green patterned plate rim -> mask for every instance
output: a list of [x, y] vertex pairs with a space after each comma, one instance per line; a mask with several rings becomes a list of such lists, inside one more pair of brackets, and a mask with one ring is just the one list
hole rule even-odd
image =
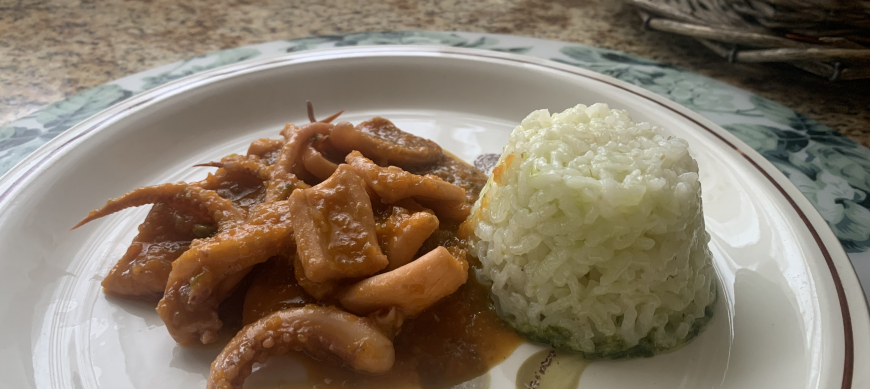
[[21, 160], [54, 137], [91, 116], [130, 97], [171, 81], [203, 71], [255, 58], [261, 58], [299, 51], [334, 47], [376, 45], [432, 45], [475, 48], [529, 55], [591, 70], [641, 87], [663, 96], [696, 112], [729, 131], [764, 156], [789, 178], [812, 203], [828, 223], [847, 252], [869, 299], [870, 296], [870, 243], [870, 150], [841, 135], [830, 128], [775, 102], [716, 80], [651, 60], [615, 51], [571, 43], [508, 35], [455, 32], [421, 31], [378, 32], [323, 36], [270, 42], [240, 47], [202, 55], [165, 65], [102, 85], [66, 99], [0, 128], [0, 174], [5, 173]]

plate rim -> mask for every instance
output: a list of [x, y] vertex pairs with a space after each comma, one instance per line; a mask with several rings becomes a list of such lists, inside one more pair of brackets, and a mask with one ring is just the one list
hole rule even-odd
[[[36, 174], [54, 165], [72, 148], [98, 133], [112, 123], [136, 111], [138, 107], [227, 78], [277, 67], [291, 66], [295, 63], [321, 61], [358, 57], [399, 56], [437, 56], [461, 58], [469, 60], [531, 65], [604, 83], [653, 102], [695, 124], [738, 153], [776, 188], [794, 210], [813, 237], [822, 254], [833, 281], [840, 308], [844, 339], [844, 361], [841, 389], [851, 389], [855, 380], [855, 320], [867, 321], [870, 317], [866, 301], [853, 266], [841, 244], [818, 211], [791, 181], [769, 161], [756, 151], [720, 126], [685, 107], [642, 88], [599, 73], [549, 60], [515, 54], [478, 49], [436, 46], [395, 45], [391, 46], [361, 46], [341, 48], [326, 48], [253, 59], [227, 65], [178, 79], [137, 95], [99, 112], [77, 124], [40, 147], [22, 160], [0, 178], [0, 220], [4, 210], [11, 206], [16, 193], [22, 191]], [[869, 343], [870, 327], [858, 328], [862, 343]], [[858, 315], [852, 315], [853, 308]]]

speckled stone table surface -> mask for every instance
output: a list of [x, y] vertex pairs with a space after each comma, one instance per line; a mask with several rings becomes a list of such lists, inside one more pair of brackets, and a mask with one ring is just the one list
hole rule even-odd
[[639, 18], [632, 8], [616, 0], [519, 0], [431, 1], [392, 0], [381, 1], [303, 0], [174, 1], [170, 0], [129, 1], [119, 0], [0, 0], [0, 126], [38, 110], [54, 102], [118, 78], [191, 56], [248, 44], [308, 36], [369, 31], [408, 30], [448, 30], [512, 34], [559, 40], [618, 50], [667, 63], [706, 75], [774, 100], [811, 117], [866, 146], [870, 144], [870, 81], [832, 83], [784, 65], [753, 65], [729, 64], [691, 39], [643, 30]]

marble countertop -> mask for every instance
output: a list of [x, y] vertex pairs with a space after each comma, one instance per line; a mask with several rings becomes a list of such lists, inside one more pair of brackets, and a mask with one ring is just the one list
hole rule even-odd
[[317, 35], [370, 31], [409, 30], [445, 30], [512, 34], [574, 42], [621, 51], [656, 60], [712, 77], [779, 102], [827, 125], [870, 148], [870, 81], [829, 82], [785, 65], [756, 65], [730, 64], [691, 39], [642, 29], [640, 19], [631, 7], [614, 0], [526, 0], [424, 1], [402, 0], [363, 1], [337, 0], [280, 0], [194, 1], [152, 0], [148, 1], [94, 0], [10, 1], [0, 2], [0, 126], [38, 110], [54, 102], [118, 78], [191, 56], [248, 44]]

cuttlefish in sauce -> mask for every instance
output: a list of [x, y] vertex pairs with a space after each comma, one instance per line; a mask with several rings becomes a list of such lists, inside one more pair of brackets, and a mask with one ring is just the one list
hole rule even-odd
[[211, 237], [198, 240], [175, 261], [163, 297], [158, 304], [157, 310], [174, 339], [179, 343], [188, 344], [199, 342], [206, 344], [214, 341], [222, 324], [217, 315], [217, 307], [253, 266], [283, 252], [289, 245], [293, 245], [289, 206], [285, 200], [257, 205], [247, 220], [230, 231], [221, 231]]
[[378, 244], [371, 202], [365, 188], [366, 183], [349, 165], [341, 165], [329, 179], [314, 187], [294, 191], [290, 198], [290, 212], [296, 216], [292, 219], [296, 235], [297, 252], [307, 278], [316, 282], [321, 282], [339, 279], [364, 277], [375, 273], [388, 265], [388, 261]]
[[421, 206], [409, 198], [395, 205], [383, 207], [376, 214], [376, 228], [379, 243], [388, 259], [389, 264], [385, 270], [389, 271], [394, 270], [412, 261], [417, 252], [423, 244], [439, 226], [439, 221], [432, 211]]
[[263, 362], [271, 356], [283, 354], [291, 350], [303, 351], [320, 359], [336, 358], [342, 363], [357, 371], [372, 374], [384, 373], [392, 367], [395, 359], [395, 353], [392, 342], [371, 319], [359, 317], [335, 308], [309, 305], [304, 307], [288, 309], [276, 312], [244, 327], [230, 342], [212, 364], [207, 386], [210, 389], [227, 389], [242, 388], [244, 381], [251, 373], [254, 363]]
[[[155, 203], [145, 220], [138, 228], [139, 232], [123, 256], [110, 271], [102, 283], [105, 292], [116, 296], [157, 300], [163, 294], [172, 264], [190, 245], [193, 240], [207, 237], [215, 233], [216, 228], [207, 218], [197, 217], [186, 211], [155, 200]], [[266, 175], [267, 166], [247, 157], [233, 155], [225, 158], [220, 162], [207, 165], [221, 168], [214, 173], [210, 174], [205, 180], [191, 184], [206, 190], [212, 190], [219, 196], [231, 201], [236, 207], [244, 211], [261, 202], [264, 192], [263, 179]]]
[[311, 304], [316, 304], [320, 299], [316, 298], [310, 294], [300, 285], [295, 276], [293, 259], [282, 255], [271, 258], [266, 262], [257, 266], [252, 274], [253, 278], [250, 286], [245, 293], [242, 315], [242, 323], [246, 325], [252, 323], [273, 312], [290, 308], [296, 308]]
[[367, 389], [394, 386], [448, 387], [478, 376], [508, 356], [520, 339], [495, 314], [485, 288], [471, 275], [478, 262], [465, 254], [464, 241], [456, 234], [487, 178], [478, 170], [443, 151], [436, 143], [401, 131], [390, 121], [378, 117], [355, 126], [348, 123], [330, 124], [340, 113], [318, 122], [309, 103], [310, 124], [285, 126], [279, 139], [260, 139], [251, 144], [246, 155], [233, 155], [201, 165], [219, 169], [203, 181], [142, 188], [114, 200], [89, 215], [81, 224], [128, 207], [155, 203], [128, 252], [104, 282], [107, 292], [129, 297], [163, 296], [156, 308], [172, 336], [181, 344], [214, 342], [223, 323], [218, 313], [233, 309], [243, 312], [244, 326], [212, 364], [208, 388], [240, 388], [255, 364], [281, 352], [302, 351], [329, 364], [302, 359], [312, 385], [325, 379]]
[[381, 167], [355, 150], [346, 157], [347, 163], [354, 167], [366, 181], [369, 186], [384, 203], [391, 204], [401, 200], [410, 198], [433, 211], [440, 218], [457, 221], [465, 220], [470, 213], [471, 206], [467, 201], [465, 190], [434, 175], [426, 175], [422, 176], [410, 173], [395, 166]]
[[183, 252], [187, 250], [194, 239], [206, 236], [213, 232], [213, 227], [200, 219], [178, 211], [163, 203], [157, 203], [152, 208], [139, 228], [139, 232], [123, 255], [109, 272], [101, 284], [105, 293], [123, 297], [149, 299], [158, 299], [162, 296], [171, 269], [171, 265]]
[[410, 134], [399, 129], [389, 120], [379, 117], [375, 117], [356, 126], [344, 121], [337, 124], [328, 140], [336, 148], [348, 153], [356, 150], [367, 156], [381, 165], [390, 165], [401, 166], [427, 164], [437, 161], [441, 157], [442, 151], [439, 145], [432, 141]]
[[406, 317], [415, 316], [442, 298], [453, 293], [468, 280], [468, 265], [464, 257], [464, 252], [455, 256], [443, 247], [439, 247], [410, 263], [389, 272], [371, 277], [350, 286], [339, 298], [341, 305], [350, 312], [363, 315], [394, 307], [399, 308]]

